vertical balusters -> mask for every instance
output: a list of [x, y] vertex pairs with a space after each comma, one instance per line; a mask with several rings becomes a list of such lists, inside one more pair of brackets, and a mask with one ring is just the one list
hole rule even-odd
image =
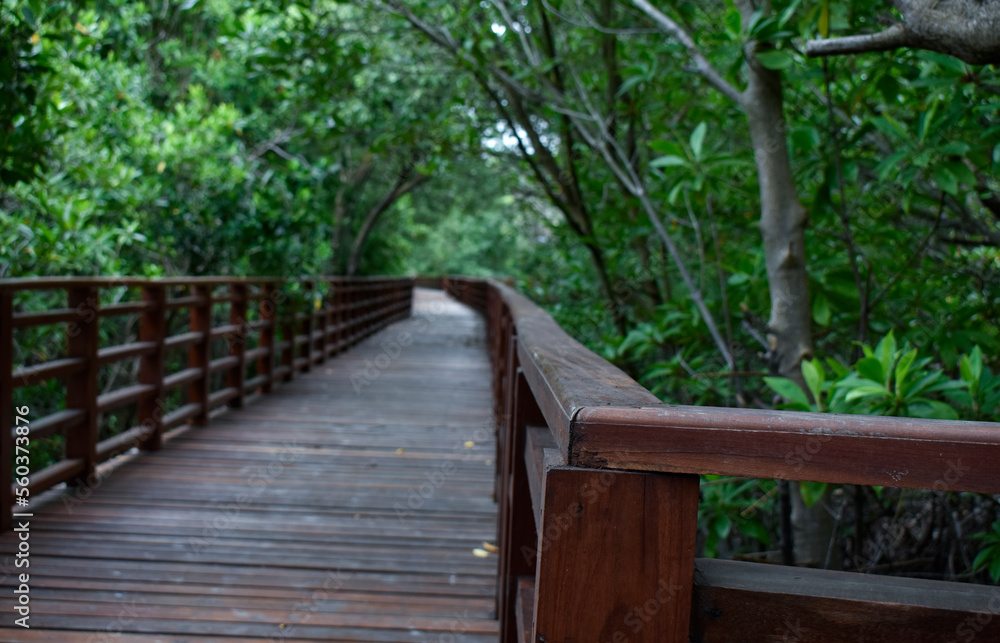
[[69, 323], [67, 329], [67, 357], [85, 359], [85, 368], [66, 377], [67, 398], [66, 409], [82, 409], [85, 414], [84, 422], [66, 434], [66, 459], [82, 459], [84, 468], [77, 481], [83, 482], [93, 475], [97, 464], [97, 446], [99, 431], [98, 397], [99, 393], [98, 374], [99, 321], [98, 316], [99, 298], [97, 288], [84, 286], [68, 288], [68, 307], [77, 311], [77, 319]]
[[200, 300], [190, 307], [190, 331], [202, 333], [202, 337], [189, 348], [189, 365], [193, 368], [198, 368], [201, 372], [200, 378], [189, 385], [189, 402], [201, 405], [198, 414], [192, 419], [192, 423], [198, 425], [205, 425], [208, 421], [211, 380], [210, 368], [211, 358], [211, 340], [213, 301], [212, 285], [201, 284], [192, 286], [191, 290], [193, 296]]
[[144, 436], [141, 448], [152, 451], [159, 450], [162, 445], [163, 418], [165, 401], [164, 376], [165, 361], [166, 311], [166, 287], [154, 282], [145, 284], [142, 288], [142, 300], [152, 305], [143, 311], [140, 321], [139, 340], [145, 342], [153, 342], [157, 345], [153, 352], [143, 355], [140, 360], [139, 383], [155, 386], [154, 392], [138, 401], [138, 417], [140, 426], [144, 428]]
[[260, 389], [265, 394], [271, 393], [274, 385], [273, 368], [275, 361], [275, 340], [277, 320], [277, 301], [275, 285], [268, 283], [261, 286], [261, 298], [258, 305], [259, 317], [264, 323], [260, 330], [259, 339], [259, 346], [269, 349], [266, 354], [258, 358], [257, 367], [258, 374], [268, 377]]

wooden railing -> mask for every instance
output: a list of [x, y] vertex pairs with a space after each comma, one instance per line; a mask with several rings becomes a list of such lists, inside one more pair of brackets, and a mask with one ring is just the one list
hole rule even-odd
[[[303, 279], [209, 277], [166, 279], [112, 278], [37, 278], [0, 280], [0, 460], [0, 478], [7, 486], [13, 478], [28, 477], [30, 497], [63, 482], [88, 485], [98, 464], [133, 447], [154, 451], [160, 447], [164, 431], [185, 423], [206, 424], [212, 410], [223, 406], [240, 407], [250, 392], [268, 393], [276, 383], [288, 381], [390, 323], [410, 315], [413, 280], [408, 278], [353, 278], [331, 277]], [[14, 333], [41, 326], [56, 326], [65, 339], [65, 354], [52, 359], [21, 358]], [[65, 438], [64, 458], [26, 476], [24, 460], [14, 460], [15, 445], [61, 434]], [[32, 404], [17, 406], [26, 412], [14, 412], [16, 389], [46, 384], [61, 379], [65, 382], [64, 402], [38, 415]], [[131, 404], [135, 426], [109, 433], [101, 417]], [[127, 360], [139, 360], [134, 381], [103, 377], [100, 369]], [[17, 484], [0, 493], [0, 532], [9, 529]], [[40, 298], [37, 291], [52, 291], [66, 306], [30, 311], [24, 308]], [[123, 332], [119, 322], [130, 317], [132, 322]], [[118, 320], [117, 332], [111, 332], [109, 318]], [[118, 335], [118, 341], [101, 338]]]
[[499, 574], [498, 595], [501, 641], [671, 642], [760, 641], [1000, 641], [1000, 588], [743, 562], [695, 558], [700, 473], [1000, 494], [1000, 424], [665, 405], [619, 370], [565, 334], [546, 313], [510, 288], [495, 282], [446, 277], [444, 289], [485, 313], [489, 325], [498, 429]]

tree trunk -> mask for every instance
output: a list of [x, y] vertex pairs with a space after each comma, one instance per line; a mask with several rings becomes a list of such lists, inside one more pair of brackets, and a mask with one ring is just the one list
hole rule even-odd
[[[760, 228], [763, 237], [771, 304], [768, 338], [770, 346], [770, 370], [804, 385], [800, 362], [812, 354], [811, 316], [804, 244], [804, 231], [808, 215], [799, 201], [793, 178], [787, 146], [780, 72], [763, 68], [752, 55], [747, 55], [748, 84], [742, 95], [742, 105], [748, 120], [760, 188], [761, 210]], [[833, 526], [831, 517], [824, 507], [825, 497], [811, 507], [805, 507], [797, 482], [790, 485], [794, 553], [797, 564], [823, 566]]]
[[[405, 194], [428, 180], [431, 176], [423, 174], [412, 175], [412, 169], [403, 173], [392, 190], [383, 197], [367, 214], [361, 228], [355, 237], [346, 272], [347, 276], [354, 276], [359, 266], [364, 246], [379, 217], [393, 204]], [[413, 177], [407, 180], [408, 175]]]
[[811, 319], [804, 242], [804, 231], [808, 215], [799, 201], [791, 169], [785, 134], [781, 79], [779, 72], [762, 68], [753, 57], [748, 56], [748, 84], [742, 96], [742, 105], [748, 120], [760, 188], [761, 211], [760, 228], [763, 237], [771, 304], [769, 325], [770, 367], [772, 371], [801, 383], [800, 361], [812, 354]]

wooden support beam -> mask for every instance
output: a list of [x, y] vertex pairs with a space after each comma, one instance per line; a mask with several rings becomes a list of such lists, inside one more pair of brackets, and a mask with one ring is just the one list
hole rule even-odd
[[201, 377], [189, 385], [189, 402], [200, 405], [200, 412], [192, 418], [192, 424], [201, 425], [207, 424], [210, 409], [209, 402], [211, 390], [211, 338], [213, 303], [212, 285], [198, 284], [192, 286], [193, 293], [201, 302], [190, 306], [190, 331], [202, 334], [198, 342], [191, 344], [189, 351], [189, 366], [201, 370]]
[[261, 386], [261, 392], [266, 394], [272, 392], [274, 383], [273, 372], [275, 360], [275, 335], [277, 323], [277, 292], [273, 284], [268, 283], [261, 286], [262, 296], [258, 306], [259, 319], [269, 322], [262, 327], [259, 334], [259, 347], [266, 348], [266, 354], [257, 359], [257, 371], [259, 376], [266, 376], [267, 378]]
[[233, 366], [226, 371], [225, 386], [229, 388], [234, 388], [239, 392], [228, 403], [231, 408], [241, 408], [244, 404], [245, 397], [244, 386], [246, 375], [246, 366], [245, 353], [250, 330], [246, 317], [248, 309], [247, 286], [243, 283], [232, 283], [230, 287], [230, 324], [236, 326], [237, 330], [227, 336], [229, 355], [236, 358]]
[[518, 578], [535, 574], [535, 559], [523, 555], [524, 550], [531, 550], [537, 540], [536, 526], [531, 503], [530, 486], [523, 458], [527, 425], [542, 422], [542, 415], [522, 374], [517, 371], [509, 398], [508, 411], [501, 420], [505, 427], [504, 442], [497, 456], [503, 460], [498, 497], [498, 512], [500, 556], [497, 585], [498, 611], [501, 621], [501, 641], [505, 643], [517, 641], [516, 606]]
[[[592, 641], [602, 643], [688, 643], [699, 490], [697, 475], [603, 471], [551, 465], [545, 475], [543, 518], [535, 551], [526, 553], [537, 555], [533, 641]], [[547, 450], [552, 462], [562, 458], [558, 451]]]
[[96, 287], [85, 286], [68, 288], [68, 307], [76, 311], [78, 318], [67, 325], [67, 357], [85, 359], [86, 368], [66, 377], [67, 398], [66, 409], [82, 409], [85, 414], [84, 422], [66, 435], [66, 460], [77, 459], [82, 461], [83, 469], [75, 483], [82, 484], [93, 477], [98, 461], [97, 447], [99, 432], [99, 411], [98, 407], [99, 387], [98, 381], [99, 369], [98, 355], [99, 343], [99, 293]]
[[139, 426], [143, 428], [140, 448], [154, 452], [162, 447], [163, 420], [166, 392], [164, 384], [165, 366], [166, 308], [166, 287], [159, 284], [149, 284], [142, 287], [142, 301], [151, 305], [143, 310], [140, 320], [139, 339], [143, 342], [153, 342], [156, 347], [153, 352], [143, 355], [140, 359], [139, 383], [156, 387], [153, 394], [140, 400], [138, 406]]

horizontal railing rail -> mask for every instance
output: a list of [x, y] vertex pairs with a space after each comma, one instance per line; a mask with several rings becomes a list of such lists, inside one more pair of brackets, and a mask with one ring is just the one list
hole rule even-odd
[[[414, 279], [323, 277], [297, 279], [212, 277], [151, 279], [127, 277], [40, 277], [0, 280], [0, 409], [0, 480], [15, 481], [0, 494], [0, 532], [10, 528], [13, 509], [26, 486], [31, 497], [62, 482], [85, 485], [92, 481], [97, 465], [132, 448], [159, 450], [164, 432], [185, 423], [205, 424], [214, 408], [242, 406], [248, 393], [265, 392], [339, 353], [392, 322], [410, 315]], [[51, 325], [62, 326], [66, 355], [27, 364], [17, 353], [16, 333]], [[38, 416], [30, 412], [31, 404], [22, 404], [18, 413], [12, 412], [17, 389], [48, 384], [55, 380], [65, 381], [62, 406]], [[36, 471], [28, 467], [28, 444], [57, 435], [64, 436], [64, 456]], [[131, 405], [137, 424], [101, 438], [103, 415]], [[105, 340], [107, 319], [137, 316], [133, 339], [126, 341]], [[134, 381], [109, 380], [101, 391], [101, 369], [129, 360], [138, 360]], [[65, 307], [31, 310], [31, 294], [43, 291], [64, 292]], [[172, 332], [168, 317], [183, 323], [183, 332]], [[104, 303], [113, 292], [125, 301]], [[187, 323], [176, 315], [187, 313]]]
[[1000, 589], [976, 585], [695, 558], [700, 474], [960, 491], [1000, 494], [1000, 424], [666, 405], [621, 371], [567, 335], [546, 312], [507, 286], [491, 280], [449, 277], [442, 280], [443, 289], [486, 315], [494, 374], [495, 415], [498, 419], [497, 496], [500, 503], [498, 605], [502, 641], [765, 641], [962, 640], [963, 628], [988, 640], [1000, 640]]

